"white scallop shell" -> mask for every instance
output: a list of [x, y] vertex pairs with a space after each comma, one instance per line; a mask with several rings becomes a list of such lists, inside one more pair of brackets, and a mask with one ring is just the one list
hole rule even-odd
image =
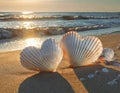
[[95, 62], [101, 54], [103, 50], [103, 47], [101, 42], [98, 38], [93, 36], [89, 36], [84, 38], [80, 37], [78, 33], [76, 32], [69, 32], [67, 33], [66, 33], [63, 37], [61, 41], [61, 45], [63, 49], [64, 55], [64, 57], [68, 57], [67, 58], [71, 63], [72, 66], [78, 66], [90, 64], [93, 62]]
[[107, 61], [112, 61], [114, 56], [114, 51], [110, 48], [104, 48], [102, 53], [101, 56]]
[[48, 71], [50, 71], [55, 72], [58, 66], [62, 59], [63, 55], [62, 49], [61, 48], [59, 44], [60, 43], [58, 43], [53, 39], [46, 39], [48, 40], [44, 41], [43, 46], [42, 44], [41, 48], [42, 49], [31, 46], [24, 49], [23, 50], [20, 55], [22, 56], [20, 57], [21, 63], [25, 68], [33, 70]]

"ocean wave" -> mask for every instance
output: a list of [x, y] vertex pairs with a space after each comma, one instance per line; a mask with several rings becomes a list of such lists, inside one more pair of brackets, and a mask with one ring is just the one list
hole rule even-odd
[[0, 39], [6, 39], [11, 38], [15, 35], [13, 35], [14, 33], [12, 31], [4, 29], [0, 29]]
[[47, 35], [58, 35], [63, 34], [70, 31], [75, 31], [79, 32], [80, 31], [84, 31], [98, 29], [108, 28], [108, 26], [106, 25], [95, 25], [91, 26], [86, 26], [72, 27], [37, 27], [28, 29], [24, 28], [0, 28], [0, 39], [6, 39], [16, 37], [36, 37], [38, 35], [42, 35], [40, 36], [44, 35], [46, 36]]
[[28, 15], [6, 15], [0, 14], [0, 20], [3, 21], [16, 20], [46, 20], [50, 19], [48, 20], [53, 19], [67, 20], [73, 20], [86, 19], [111, 19], [120, 18], [120, 16], [42, 16]]

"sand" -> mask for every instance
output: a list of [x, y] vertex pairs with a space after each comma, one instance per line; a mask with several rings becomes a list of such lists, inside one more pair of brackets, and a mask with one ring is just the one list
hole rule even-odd
[[[21, 66], [20, 61], [20, 51], [12, 51], [14, 52], [10, 52], [0, 53], [0, 93], [120, 93], [120, 80], [116, 83], [118, 84], [110, 85], [106, 84], [110, 81], [111, 81], [120, 74], [120, 67], [110, 66], [106, 65], [102, 63], [96, 64], [90, 66], [86, 66], [77, 68], [69, 68], [69, 62], [63, 60], [58, 69], [57, 72], [53, 73], [41, 73], [28, 70]], [[120, 50], [116, 50], [118, 49], [116, 48], [120, 43], [120, 34], [110, 34], [112, 35], [107, 35], [99, 36], [99, 37], [103, 43], [103, 46], [113, 48], [116, 54], [115, 58], [120, 59]], [[89, 79], [87, 75], [94, 74], [96, 70], [100, 73], [93, 78]], [[102, 69], [106, 67], [107, 68], [109, 72], [102, 72]]]

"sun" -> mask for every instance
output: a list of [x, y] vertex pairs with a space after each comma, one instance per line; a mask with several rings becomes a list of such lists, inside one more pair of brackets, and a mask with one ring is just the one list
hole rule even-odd
[[32, 14], [34, 12], [29, 11], [25, 11], [23, 12], [21, 13], [26, 15], [27, 14]]

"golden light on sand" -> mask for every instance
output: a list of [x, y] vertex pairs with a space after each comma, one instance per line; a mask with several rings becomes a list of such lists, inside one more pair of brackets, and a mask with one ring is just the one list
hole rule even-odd
[[37, 45], [41, 42], [39, 42], [34, 38], [29, 38], [25, 40], [26, 42], [26, 46], [39, 46]]

